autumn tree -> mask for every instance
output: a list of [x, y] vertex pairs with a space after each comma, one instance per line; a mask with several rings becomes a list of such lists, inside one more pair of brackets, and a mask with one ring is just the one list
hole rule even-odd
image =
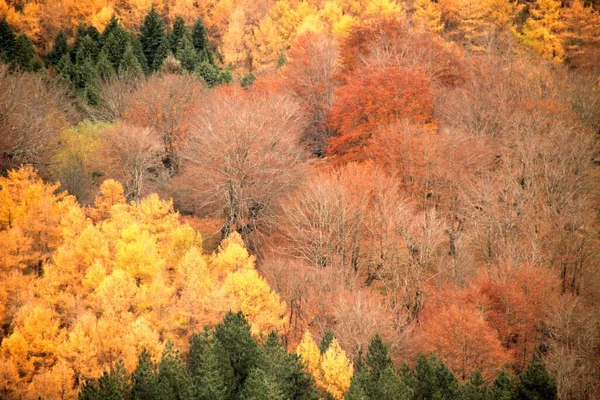
[[274, 95], [264, 98], [251, 94], [221, 90], [213, 93], [205, 98], [203, 107], [194, 119], [185, 155], [186, 165], [181, 178], [190, 194], [196, 211], [224, 219], [222, 238], [226, 237], [232, 232], [238, 232], [255, 245], [256, 236], [271, 230], [280, 209], [280, 201], [290, 193], [297, 183], [296, 166], [302, 158], [297, 146], [300, 117], [298, 106], [288, 98]]

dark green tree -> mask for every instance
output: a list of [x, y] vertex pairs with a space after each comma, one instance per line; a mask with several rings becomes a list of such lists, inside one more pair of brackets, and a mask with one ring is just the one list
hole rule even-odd
[[383, 371], [389, 368], [393, 368], [393, 363], [388, 351], [387, 347], [384, 343], [379, 334], [375, 334], [369, 345], [367, 354], [365, 358], [365, 363], [367, 367], [374, 379], [378, 380]]
[[7, 18], [3, 16], [0, 20], [0, 61], [10, 62], [14, 60], [15, 53], [16, 47], [16, 36], [14, 31], [5, 19]]
[[94, 62], [95, 62], [100, 51], [100, 36], [96, 28], [82, 24], [81, 23], [78, 27], [73, 45], [71, 49], [71, 54], [73, 61], [77, 60], [78, 55], [82, 53], [82, 46], [84, 49], [83, 51], [86, 57], [90, 56]]
[[106, 80], [111, 77], [115, 74], [115, 70], [113, 66], [108, 57], [107, 53], [103, 49], [98, 56], [98, 60], [96, 64], [96, 68], [99, 78]]
[[110, 33], [117, 31], [122, 29], [116, 16], [113, 14], [109, 22], [105, 27], [102, 33], [101, 34], [100, 40], [104, 45]]
[[158, 376], [159, 398], [163, 399], [182, 400], [187, 400], [193, 398], [194, 394], [194, 389], [192, 381], [177, 351], [173, 347], [173, 343], [168, 341], [164, 350], [162, 356], [158, 369]]
[[118, 72], [120, 76], [132, 79], [141, 77], [143, 74], [143, 69], [134, 53], [132, 46], [128, 43], [125, 48], [125, 51], [118, 67]]
[[214, 342], [210, 329], [206, 328], [203, 333], [193, 335], [190, 340], [190, 346], [187, 357], [187, 368], [195, 387], [195, 398], [201, 400], [223, 400], [227, 398], [228, 391], [225, 385], [226, 380], [233, 381], [233, 371], [228, 363], [220, 363], [214, 348]]
[[553, 400], [557, 398], [557, 389], [555, 379], [549, 375], [544, 365], [539, 358], [536, 357], [528, 366], [526, 370], [520, 375], [520, 379], [519, 398], [526, 400]]
[[128, 399], [131, 391], [130, 377], [125, 368], [123, 363], [120, 359], [113, 368], [111, 368], [110, 372], [104, 371], [102, 375], [96, 383], [94, 380], [87, 380], [79, 393], [79, 400], [124, 400]]
[[75, 55], [75, 63], [78, 64], [82, 63], [84, 60], [89, 59], [93, 64], [97, 58], [96, 51], [97, 53], [97, 45], [94, 41], [90, 36], [87, 35], [82, 38], [79, 41]]
[[60, 30], [55, 39], [51, 50], [48, 54], [47, 60], [50, 65], [56, 66], [60, 61], [65, 54], [69, 54], [69, 48], [66, 35], [63, 30]]
[[482, 375], [480, 371], [475, 371], [470, 378], [466, 383], [463, 388], [464, 400], [484, 400], [488, 399], [489, 395], [485, 382]]
[[242, 88], [246, 88], [252, 85], [254, 82], [256, 78], [256, 76], [252, 73], [251, 72], [244, 74], [240, 79], [240, 85]]
[[73, 64], [71, 60], [70, 54], [64, 54], [56, 66], [56, 72], [58, 77], [67, 83], [72, 84], [71, 78], [74, 73], [74, 68]]
[[184, 19], [182, 17], [178, 16], [175, 20], [173, 24], [173, 28], [168, 37], [169, 41], [170, 49], [173, 54], [176, 54], [180, 46], [180, 43], [183, 38], [189, 35]]
[[167, 38], [164, 29], [163, 23], [161, 18], [153, 6], [147, 15], [141, 28], [140, 35], [140, 40], [145, 57], [147, 61], [149, 72], [153, 72], [158, 70], [167, 56], [169, 47]]
[[197, 52], [200, 57], [201, 61], [205, 61], [213, 65], [214, 65], [214, 59], [211, 47], [208, 38], [207, 32], [203, 22], [200, 17], [195, 23], [192, 32], [192, 42]]
[[225, 382], [231, 390], [231, 395], [236, 399], [241, 393], [248, 375], [252, 369], [257, 367], [260, 351], [258, 346], [251, 335], [250, 328], [242, 312], [234, 313], [230, 311], [224, 318], [223, 322], [216, 326], [214, 335], [215, 341], [215, 347], [217, 351], [218, 357], [222, 357], [222, 362], [228, 362], [233, 371], [233, 382]]
[[519, 390], [517, 383], [514, 377], [511, 372], [506, 370], [502, 370], [497, 376], [490, 391], [489, 396], [492, 400], [510, 400], [517, 399]]
[[78, 62], [73, 65], [71, 76], [71, 81], [74, 87], [79, 90], [82, 90], [88, 86], [95, 83], [98, 76], [95, 66], [90, 58], [85, 58], [82, 60], [78, 60]]
[[12, 61], [14, 67], [27, 71], [33, 72], [41, 69], [42, 64], [36, 54], [32, 41], [23, 33], [18, 36], [16, 40], [14, 50]]
[[323, 354], [326, 352], [329, 347], [329, 346], [335, 337], [334, 333], [332, 330], [328, 329], [324, 334], [321, 340], [319, 348], [320, 348], [320, 353]]
[[291, 397], [287, 397], [279, 387], [273, 376], [258, 368], [255, 368], [250, 371], [240, 398], [244, 400], [287, 400]]
[[286, 350], [275, 331], [272, 331], [267, 338], [261, 349], [261, 356], [259, 362], [259, 366], [277, 385], [285, 399], [309, 399], [314, 397], [315, 391], [313, 381], [311, 376], [305, 373], [302, 362], [299, 356]]
[[129, 43], [131, 44], [133, 51], [141, 66], [144, 74], [148, 74], [148, 66], [139, 37], [133, 33], [128, 34], [129, 39]]
[[414, 391], [414, 400], [439, 399], [461, 399], [462, 392], [458, 382], [453, 374], [434, 353], [428, 358], [423, 355], [419, 356], [414, 371], [410, 372], [413, 376], [407, 376], [406, 369], [404, 370], [403, 379], [406, 384]]
[[182, 68], [189, 72], [193, 72], [196, 68], [200, 60], [198, 55], [188, 36], [184, 36], [179, 42], [179, 46], [176, 52], [176, 57], [181, 63]]
[[151, 358], [151, 354], [144, 348], [140, 354], [138, 360], [138, 364], [136, 369], [132, 375], [132, 396], [133, 400], [158, 400], [160, 395], [158, 377], [156, 367]]

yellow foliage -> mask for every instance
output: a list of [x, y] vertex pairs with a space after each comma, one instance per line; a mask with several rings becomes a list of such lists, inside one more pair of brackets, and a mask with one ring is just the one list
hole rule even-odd
[[295, 352], [300, 356], [301, 356], [305, 367], [309, 373], [316, 377], [317, 374], [318, 376], [321, 355], [318, 347], [312, 335], [309, 330], [306, 330]]
[[243, 241], [239, 233], [235, 232], [223, 241], [209, 266], [213, 279], [217, 280], [221, 280], [228, 274], [241, 269], [253, 269], [254, 267], [255, 257], [250, 255], [244, 246]]
[[352, 364], [348, 359], [345, 353], [338, 343], [337, 339], [334, 338], [322, 358], [320, 367], [322, 379], [321, 383], [322, 387], [330, 393], [334, 399], [342, 400], [350, 386], [353, 373], [353, 368]]

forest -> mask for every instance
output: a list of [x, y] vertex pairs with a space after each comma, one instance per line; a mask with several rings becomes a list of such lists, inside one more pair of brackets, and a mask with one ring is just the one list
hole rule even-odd
[[577, 0], [0, 0], [0, 399], [12, 399], [423, 400], [600, 399], [600, 1]]

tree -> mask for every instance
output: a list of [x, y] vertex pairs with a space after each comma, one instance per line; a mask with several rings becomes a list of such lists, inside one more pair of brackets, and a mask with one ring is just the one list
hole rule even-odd
[[205, 26], [201, 18], [198, 18], [195, 23], [192, 32], [192, 42], [196, 51], [199, 55], [202, 62], [207, 62], [214, 65], [214, 59], [210, 44], [208, 38]]
[[63, 30], [60, 30], [54, 41], [53, 47], [47, 56], [48, 61], [50, 65], [56, 66], [60, 61], [63, 56], [70, 53], [66, 35]]
[[159, 394], [158, 398], [166, 398], [180, 400], [192, 398], [194, 391], [193, 384], [185, 367], [179, 356], [178, 351], [174, 350], [172, 341], [167, 341], [165, 348], [162, 354], [161, 360], [158, 366], [158, 382]]
[[531, 48], [541, 57], [556, 62], [561, 62], [564, 58], [564, 48], [558, 35], [559, 31], [563, 29], [563, 23], [560, 17], [560, 12], [561, 2], [556, 0], [536, 0], [529, 8], [530, 16], [525, 22], [520, 32], [517, 36], [524, 45]]
[[251, 246], [256, 246], [261, 233], [270, 231], [273, 227], [283, 198], [287, 196], [296, 185], [296, 168], [302, 156], [295, 142], [299, 134], [299, 115], [297, 105], [288, 98], [278, 96], [260, 97], [251, 93], [221, 90], [214, 92], [205, 101], [205, 105], [195, 116], [184, 156], [187, 163], [179, 181], [190, 191], [189, 199], [198, 212], [224, 219], [221, 238], [226, 238], [231, 232], [238, 231]]
[[327, 351], [323, 354], [320, 367], [322, 379], [319, 383], [318, 379], [316, 383], [329, 393], [334, 399], [339, 400], [343, 399], [350, 386], [353, 373], [353, 368], [352, 364], [347, 358], [345, 353], [341, 348], [337, 340], [333, 339]]
[[164, 29], [162, 20], [158, 13], [153, 6], [149, 13], [145, 17], [144, 22], [140, 30], [140, 41], [142, 45], [144, 55], [147, 61], [149, 72], [156, 72], [161, 66], [168, 53], [168, 41]]
[[195, 71], [200, 59], [189, 37], [185, 36], [179, 40], [178, 48], [177, 48], [175, 53], [177, 58], [181, 63], [181, 65], [186, 71], [191, 72]]
[[219, 361], [218, 355], [216, 351], [214, 338], [211, 332], [206, 328], [204, 332], [194, 334], [190, 339], [190, 346], [187, 357], [187, 367], [195, 386], [197, 398], [204, 400], [223, 400], [227, 398], [228, 390], [226, 383], [233, 373], [230, 365]]
[[441, 20], [442, 15], [437, 6], [432, 0], [416, 0], [414, 3], [415, 10], [412, 17], [416, 24], [417, 29], [423, 32], [439, 32], [444, 29], [444, 25]]
[[519, 397], [523, 399], [530, 399], [535, 400], [540, 399], [546, 399], [553, 400], [557, 398], [557, 392], [555, 379], [548, 374], [544, 365], [539, 358], [535, 357], [532, 362], [528, 365], [526, 370], [521, 374], [520, 379]]
[[123, 123], [113, 128], [108, 129], [105, 133], [105, 152], [110, 161], [110, 165], [114, 175], [124, 181], [126, 190], [126, 197], [137, 202], [144, 192], [144, 185], [151, 176], [160, 176], [160, 171], [162, 155], [162, 147], [156, 132], [149, 128], [144, 128]]
[[16, 67], [25, 71], [34, 72], [39, 70], [42, 68], [42, 64], [37, 56], [32, 42], [28, 36], [22, 33], [17, 38], [15, 44], [13, 54], [13, 65]]
[[509, 370], [503, 369], [497, 376], [493, 383], [492, 387], [489, 393], [490, 398], [494, 400], [508, 400], [513, 399], [518, 397], [518, 386], [515, 380], [513, 374]]
[[171, 53], [176, 54], [178, 49], [181, 45], [180, 43], [184, 38], [189, 36], [189, 33], [185, 24], [185, 20], [180, 16], [178, 16], [173, 24], [173, 27], [171, 31], [168, 36], [170, 47]]
[[11, 62], [15, 58], [16, 42], [16, 37], [15, 33], [13, 29], [7, 21], [4, 15], [0, 21], [0, 60], [5, 61]]
[[125, 50], [118, 66], [118, 71], [120, 76], [127, 79], [136, 79], [142, 76], [144, 71], [138, 59], [134, 53], [132, 45], [128, 42], [125, 47]]
[[140, 354], [138, 360], [138, 364], [132, 375], [132, 380], [131, 395], [134, 400], [142, 400], [146, 399], [151, 400], [158, 400], [160, 397], [158, 376], [155, 365], [152, 360], [150, 353], [144, 348]]
[[111, 62], [108, 56], [106, 51], [102, 50], [99, 54], [97, 63], [96, 64], [96, 68], [98, 75], [100, 79], [105, 81], [109, 80], [113, 76], [114, 76], [116, 71]]
[[429, 358], [422, 354], [418, 358], [414, 371], [407, 373], [405, 372], [403, 378], [414, 391], [414, 399], [420, 400], [431, 399], [453, 399], [460, 398], [461, 394], [461, 389], [456, 379], [452, 373], [445, 365], [435, 354], [431, 354]]

